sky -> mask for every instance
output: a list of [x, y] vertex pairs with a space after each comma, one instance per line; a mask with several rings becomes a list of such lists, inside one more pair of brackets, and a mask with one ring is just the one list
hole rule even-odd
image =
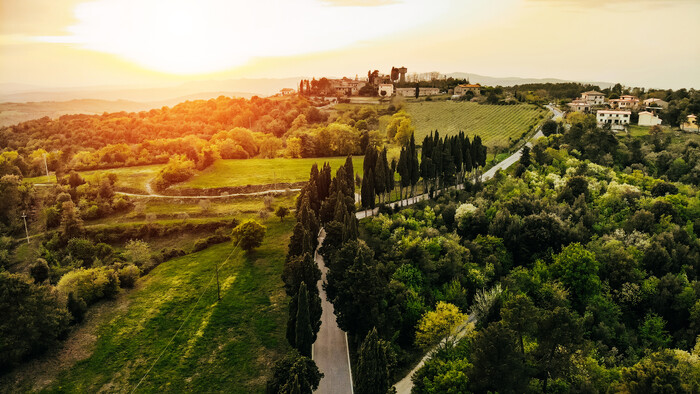
[[700, 22], [700, 0], [269, 0], [0, 0], [0, 84], [29, 84], [43, 87], [120, 86], [162, 86], [189, 81], [240, 78], [319, 76], [364, 76], [369, 68], [389, 72], [392, 66], [406, 66], [410, 72], [464, 72], [499, 77], [556, 78], [583, 81], [619, 82], [624, 85], [660, 88], [700, 88]]

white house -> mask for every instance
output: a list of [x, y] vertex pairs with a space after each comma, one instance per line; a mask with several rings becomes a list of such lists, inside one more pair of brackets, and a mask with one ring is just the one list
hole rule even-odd
[[607, 110], [598, 110], [596, 114], [596, 118], [598, 126], [602, 126], [608, 124], [614, 130], [623, 130], [630, 122], [631, 115], [631, 111]]
[[574, 100], [570, 103], [568, 103], [568, 105], [573, 112], [581, 112], [586, 113], [590, 112], [590, 107], [592, 106], [585, 101], [577, 99], [578, 100]]
[[[419, 87], [419, 96], [430, 96], [439, 94], [439, 88], [427, 87]], [[411, 97], [415, 97], [415, 87], [410, 88], [396, 88], [396, 92], [397, 96]]]
[[380, 97], [389, 97], [393, 95], [394, 93], [394, 88], [393, 84], [379, 84], [378, 89], [378, 93]]
[[656, 116], [651, 112], [645, 111], [639, 113], [638, 125], [643, 126], [649, 126], [660, 125], [662, 122], [661, 118], [660, 118]]
[[630, 95], [624, 95], [617, 99], [613, 99], [609, 100], [609, 103], [612, 109], [632, 109], [636, 108], [639, 104], [639, 100], [635, 97]]
[[605, 95], [603, 93], [595, 91], [589, 91], [581, 94], [581, 99], [591, 105], [600, 105], [604, 104], [605, 99]]

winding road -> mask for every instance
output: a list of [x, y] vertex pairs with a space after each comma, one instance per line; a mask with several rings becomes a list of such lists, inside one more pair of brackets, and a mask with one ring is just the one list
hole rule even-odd
[[[321, 394], [332, 393], [353, 393], [352, 378], [349, 360], [349, 351], [347, 343], [347, 335], [338, 327], [333, 310], [333, 306], [328, 300], [321, 284], [325, 281], [327, 269], [322, 256], [318, 252], [318, 248], [315, 254], [316, 261], [322, 272], [322, 279], [318, 282], [319, 291], [322, 301], [322, 323], [313, 348], [312, 356], [321, 372], [325, 374], [316, 392]], [[407, 375], [394, 386], [399, 394], [410, 394], [413, 385], [412, 378], [415, 373], [432, 354], [432, 348]], [[516, 163], [522, 156], [522, 148], [481, 175], [481, 182], [489, 180], [500, 170], [504, 170]], [[426, 193], [388, 204], [393, 209], [398, 203], [402, 206], [410, 205], [430, 197]], [[468, 326], [475, 321], [471, 317], [455, 330], [455, 337], [459, 339], [468, 333]], [[355, 216], [360, 219], [376, 215], [379, 208], [357, 211]], [[553, 119], [561, 119], [564, 114], [549, 104], [547, 108], [553, 113]], [[532, 142], [544, 136], [539, 129], [525, 145], [532, 147]], [[319, 249], [323, 241], [326, 232], [322, 229], [319, 235]], [[457, 189], [462, 189], [464, 185], [458, 185]]]

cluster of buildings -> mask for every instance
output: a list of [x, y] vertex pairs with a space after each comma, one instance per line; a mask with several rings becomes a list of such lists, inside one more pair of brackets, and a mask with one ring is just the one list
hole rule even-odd
[[[356, 75], [354, 79], [349, 78], [331, 79], [325, 78], [300, 81], [298, 93], [304, 95], [311, 95], [333, 97], [345, 97], [365, 95], [375, 95], [381, 97], [401, 96], [408, 97], [416, 97], [416, 87], [410, 85], [409, 79], [419, 82], [418, 76], [414, 73], [413, 77], [407, 78], [407, 67], [392, 67], [391, 74], [382, 74], [377, 70], [369, 71], [366, 78], [360, 78]], [[472, 84], [468, 83], [459, 85], [447, 92], [455, 98], [464, 96], [470, 91], [475, 97], [481, 94], [482, 86], [478, 84]], [[436, 87], [418, 87], [418, 96], [432, 96], [445, 93]], [[282, 96], [297, 94], [296, 89], [286, 88], [281, 90], [277, 95]], [[440, 76], [436, 73], [428, 73], [432, 81]]]
[[606, 101], [604, 93], [593, 91], [589, 91], [581, 94], [581, 98], [574, 100], [568, 104], [570, 110], [575, 112], [592, 113], [594, 110], [596, 114], [596, 119], [599, 126], [608, 125], [614, 130], [623, 130], [631, 123], [632, 111], [638, 111], [638, 125], [645, 126], [661, 125], [662, 120], [657, 116], [658, 112], [668, 107], [668, 103], [660, 99], [652, 98], [641, 101], [636, 97], [631, 95], [623, 95], [616, 99], [611, 99]]

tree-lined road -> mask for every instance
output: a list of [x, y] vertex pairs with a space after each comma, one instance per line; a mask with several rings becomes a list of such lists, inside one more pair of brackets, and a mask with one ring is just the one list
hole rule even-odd
[[312, 349], [312, 357], [319, 369], [324, 375], [316, 392], [323, 394], [353, 394], [352, 376], [349, 361], [349, 353], [347, 339], [347, 334], [338, 327], [334, 311], [333, 304], [328, 301], [322, 285], [325, 281], [328, 269], [325, 265], [323, 257], [318, 251], [322, 245], [325, 235], [325, 230], [321, 229], [318, 239], [318, 247], [315, 253], [315, 260], [322, 274], [321, 280], [317, 284], [322, 305], [321, 326]]

